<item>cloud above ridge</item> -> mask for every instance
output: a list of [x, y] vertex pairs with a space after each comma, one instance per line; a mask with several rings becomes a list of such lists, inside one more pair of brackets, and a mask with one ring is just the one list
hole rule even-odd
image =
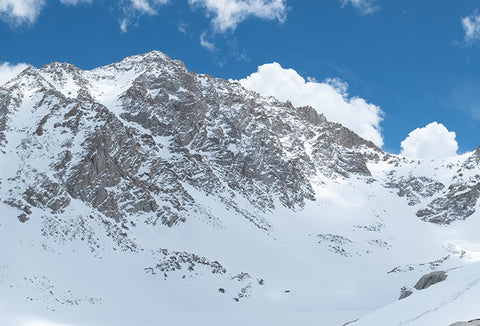
[[305, 79], [292, 69], [284, 69], [279, 63], [270, 63], [258, 67], [258, 71], [239, 81], [245, 88], [255, 91], [265, 96], [273, 96], [283, 101], [290, 100], [294, 106], [311, 106], [324, 115], [330, 121], [340, 123], [380, 147], [384, 144], [380, 124], [383, 119], [383, 111], [377, 106], [359, 97], [352, 97], [347, 93], [348, 84], [338, 79], [329, 79], [319, 82], [311, 78]]
[[20, 63], [15, 65], [7, 62], [3, 62], [5, 63], [0, 64], [0, 85], [2, 85], [12, 79], [21, 72], [28, 67], [30, 66], [24, 63]]
[[401, 142], [401, 155], [414, 159], [434, 159], [452, 157], [457, 155], [458, 145], [455, 132], [448, 130], [443, 124], [436, 122], [432, 122], [424, 127], [415, 129], [409, 133], [405, 140]]

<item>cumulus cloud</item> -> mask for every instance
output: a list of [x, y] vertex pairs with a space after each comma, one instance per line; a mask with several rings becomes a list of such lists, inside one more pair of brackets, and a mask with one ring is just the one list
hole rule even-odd
[[13, 65], [7, 62], [0, 64], [0, 85], [2, 85], [12, 79], [21, 72], [28, 67], [28, 65], [24, 63], [16, 64], [18, 65]]
[[415, 159], [445, 158], [455, 156], [458, 149], [458, 145], [455, 132], [449, 131], [442, 123], [433, 122], [422, 128], [418, 128], [409, 133], [405, 140], [401, 142], [401, 146], [402, 150], [400, 154], [407, 157]]
[[212, 23], [215, 31], [220, 32], [234, 31], [241, 22], [251, 17], [260, 18], [266, 20], [277, 20], [280, 22], [285, 22], [287, 7], [284, 0], [225, 0], [221, 1], [215, 0], [188, 0], [190, 6], [194, 7], [198, 6], [204, 8], [208, 14], [213, 16]]
[[357, 97], [350, 97], [347, 92], [348, 86], [346, 83], [338, 79], [328, 79], [322, 82], [318, 82], [314, 79], [310, 78], [305, 79], [292, 69], [283, 69], [279, 63], [273, 63], [260, 66], [257, 71], [239, 82], [246, 88], [257, 92], [265, 96], [273, 96], [283, 101], [290, 100], [294, 106], [311, 106], [324, 115], [330, 121], [340, 123], [355, 132], [362, 137], [371, 141], [379, 147], [383, 146], [383, 138], [381, 132], [380, 123], [383, 119], [383, 112], [378, 106], [368, 103], [364, 99]]
[[462, 26], [465, 32], [464, 39], [465, 44], [470, 45], [480, 40], [480, 15], [477, 9], [472, 15], [465, 17], [461, 19]]
[[378, 10], [378, 6], [375, 4], [376, 0], [340, 0], [342, 4], [342, 8], [343, 7], [349, 4], [350, 4], [362, 14], [366, 15], [371, 14]]
[[27, 24], [31, 24], [35, 22], [42, 9], [45, 4], [45, 0], [0, 0], [0, 19], [8, 23], [15, 25]]

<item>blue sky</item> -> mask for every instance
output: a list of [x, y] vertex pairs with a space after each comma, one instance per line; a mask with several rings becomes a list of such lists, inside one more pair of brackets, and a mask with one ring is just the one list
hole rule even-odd
[[[357, 119], [373, 124], [382, 138], [381, 144], [386, 151], [397, 153], [401, 151], [400, 143], [414, 130], [436, 121], [447, 129], [428, 127], [417, 132], [419, 138], [410, 137], [410, 143], [415, 143], [419, 150], [435, 141], [438, 149], [450, 147], [449, 154], [455, 149], [449, 131], [455, 131], [458, 153], [474, 150], [480, 142], [480, 1], [424, 0], [389, 1], [385, 0], [223, 0], [127, 0], [117, 1], [95, 0], [0, 0], [0, 65], [26, 63], [37, 67], [55, 61], [69, 62], [83, 69], [88, 69], [118, 61], [126, 56], [158, 49], [173, 58], [182, 60], [190, 70], [228, 79], [242, 79], [256, 72], [262, 65], [277, 62], [279, 66], [272, 67], [260, 80], [267, 84], [270, 77], [278, 81], [278, 74], [286, 74], [288, 68], [312, 83], [327, 84], [340, 93], [353, 111], [359, 105], [377, 115], [383, 121], [371, 122], [360, 109]], [[292, 96], [302, 96], [298, 102], [314, 97], [302, 85]], [[363, 99], [365, 103], [351, 102], [356, 97]], [[310, 87], [310, 91], [322, 91], [322, 88]]]

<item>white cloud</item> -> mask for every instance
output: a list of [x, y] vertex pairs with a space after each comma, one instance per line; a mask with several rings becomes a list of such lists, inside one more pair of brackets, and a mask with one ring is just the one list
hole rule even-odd
[[30, 23], [30, 24], [35, 22], [40, 12], [45, 4], [45, 0], [0, 0], [0, 19], [6, 22], [11, 24], [18, 25], [26, 23]]
[[187, 32], [188, 24], [187, 24], [184, 22], [180, 21], [177, 26], [177, 27], [179, 31], [180, 32], [184, 34], [188, 33]]
[[235, 30], [239, 23], [251, 17], [255, 17], [267, 20], [277, 20], [281, 22], [285, 21], [287, 8], [284, 0], [225, 0], [221, 1], [217, 0], [187, 0], [192, 7], [197, 6], [205, 8], [209, 15], [213, 15], [212, 21], [215, 31], [220, 32], [232, 31]]
[[145, 14], [153, 15], [157, 14], [157, 7], [165, 4], [169, 2], [169, 0], [130, 0], [132, 10], [133, 9]]
[[480, 15], [477, 10], [471, 15], [461, 19], [462, 25], [464, 29], [465, 34], [464, 36], [464, 40], [465, 44], [470, 45], [475, 42], [480, 40]]
[[125, 33], [126, 32], [128, 31], [128, 25], [129, 23], [127, 19], [125, 18], [120, 21], [120, 27], [121, 31]]
[[93, 2], [93, 0], [60, 0], [61, 3], [67, 5], [73, 5], [73, 6], [84, 3], [88, 3], [88, 4]]
[[[191, 8], [198, 7], [205, 9], [207, 15], [211, 20], [215, 32], [221, 32], [234, 31], [238, 25], [246, 19], [254, 17], [266, 20], [277, 20], [281, 22], [285, 21], [287, 12], [286, 0], [187, 0]], [[32, 24], [35, 23], [41, 11], [47, 2], [52, 0], [0, 0], [0, 19], [12, 25], [20, 25], [26, 23]], [[120, 0], [117, 3], [119, 9], [122, 13], [119, 18], [120, 30], [125, 33], [130, 25], [136, 25], [140, 16], [145, 15], [157, 15], [160, 7], [171, 2], [170, 0]], [[95, 0], [59, 0], [62, 4], [70, 6], [76, 6], [82, 4], [91, 4]], [[185, 25], [180, 23], [179, 28], [181, 32], [185, 31]]]
[[380, 123], [383, 119], [383, 113], [378, 106], [368, 103], [364, 99], [357, 97], [350, 97], [347, 93], [348, 85], [344, 82], [338, 79], [328, 79], [323, 82], [318, 82], [311, 78], [306, 80], [302, 77], [293, 69], [283, 69], [277, 62], [260, 66], [257, 72], [252, 74], [239, 82], [246, 88], [255, 91], [265, 96], [273, 96], [284, 101], [289, 100], [296, 106], [311, 106], [324, 115], [330, 121], [340, 123], [355, 132], [362, 137], [371, 141], [379, 147], [383, 146], [383, 138], [381, 132]]
[[[121, 8], [125, 16], [120, 20], [120, 28], [122, 32], [126, 32], [128, 30], [128, 26], [135, 22], [139, 16], [146, 14], [151, 16], [158, 14], [158, 8], [163, 5], [168, 4], [171, 0], [130, 0], [121, 2]], [[69, 1], [79, 1], [77, 0], [66, 0]]]
[[206, 39], [206, 32], [203, 32], [200, 36], [200, 42], [201, 46], [208, 50], [212, 52], [216, 51], [216, 47], [214, 43]]
[[415, 159], [440, 158], [452, 157], [456, 155], [458, 149], [458, 145], [455, 132], [450, 132], [442, 123], [433, 122], [422, 128], [418, 128], [409, 133], [409, 134], [405, 140], [401, 142], [402, 150], [400, 154], [407, 157]]
[[21, 72], [28, 67], [30, 66], [26, 65], [28, 64], [22, 63], [15, 65], [13, 65], [7, 62], [0, 64], [0, 85], [2, 85], [12, 79]]
[[356, 8], [360, 13], [365, 15], [372, 14], [376, 11], [378, 10], [378, 6], [375, 4], [376, 0], [340, 0], [343, 8], [346, 5], [350, 4]]

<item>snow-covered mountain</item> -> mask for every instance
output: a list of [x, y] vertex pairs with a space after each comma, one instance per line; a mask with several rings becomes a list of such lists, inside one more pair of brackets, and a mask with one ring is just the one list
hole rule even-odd
[[[480, 318], [480, 245], [479, 240], [480, 150], [445, 160], [412, 160], [387, 153], [339, 124], [329, 122], [312, 107], [299, 107], [248, 91], [239, 84], [188, 71], [183, 64], [157, 51], [127, 58], [118, 63], [88, 71], [63, 63], [53, 63], [38, 69], [31, 67], [0, 87], [0, 319], [1, 325], [78, 325], [239, 324], [266, 324], [339, 325], [359, 319], [350, 325], [440, 325]], [[445, 272], [440, 283], [427, 276], [420, 287], [416, 281], [432, 271]]]

